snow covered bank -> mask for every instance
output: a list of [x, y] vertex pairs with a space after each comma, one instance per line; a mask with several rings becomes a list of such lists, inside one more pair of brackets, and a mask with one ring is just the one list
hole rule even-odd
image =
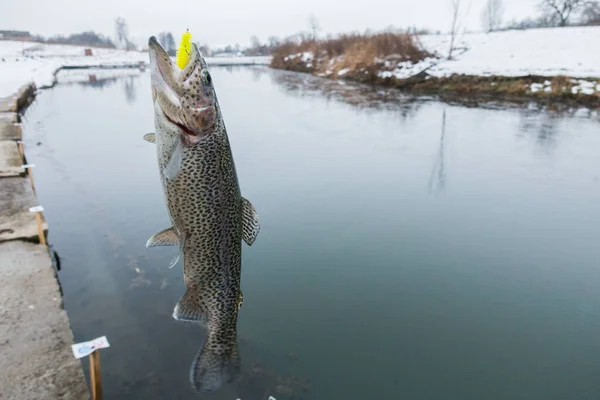
[[[458, 52], [455, 60], [441, 60], [427, 72], [432, 75], [440, 77], [455, 74], [461, 74], [481, 76], [490, 76], [494, 75], [515, 77], [531, 75], [550, 76], [557, 76], [561, 75], [580, 78], [600, 78], [600, 52], [597, 47], [600, 42], [600, 27], [569, 27], [565, 28], [535, 29], [528, 30], [470, 34], [461, 37], [458, 46], [466, 49], [465, 53]], [[425, 49], [441, 57], [446, 57], [449, 49], [450, 37], [446, 35], [427, 35], [419, 37]]]
[[[398, 58], [394, 60], [386, 59], [378, 60], [381, 65], [380, 77], [385, 78], [394, 77], [398, 79], [405, 79], [426, 70], [427, 74], [436, 77], [445, 77], [453, 75], [521, 77], [532, 75], [543, 76], [566, 76], [574, 78], [600, 78], [600, 52], [597, 48], [600, 41], [600, 27], [570, 27], [566, 28], [533, 29], [529, 30], [466, 34], [458, 37], [452, 61], [447, 59], [451, 39], [449, 35], [422, 35], [419, 39], [424, 49], [433, 55], [415, 63]], [[305, 52], [289, 55], [286, 60], [295, 61], [302, 60], [308, 68], [316, 66], [315, 54]], [[337, 72], [332, 69], [319, 71], [324, 77]], [[338, 70], [337, 75], [343, 75], [353, 71], [346, 70], [341, 74]]]
[[56, 45], [27, 42], [0, 41], [0, 98], [8, 96], [15, 92], [21, 87], [32, 81], [38, 88], [53, 85], [55, 72], [65, 66], [95, 66], [129, 67], [146, 63], [148, 58], [147, 53], [109, 49], [92, 48], [92, 55], [85, 56], [85, 47], [66, 45]]
[[[13, 41], [0, 41], [0, 98], [8, 96], [15, 92], [26, 83], [33, 82], [39, 88], [52, 85], [55, 80], [55, 72], [62, 68], [82, 67], [113, 68], [137, 67], [141, 64], [147, 64], [149, 59], [147, 52], [117, 50], [113, 49], [91, 48], [91, 55], [85, 55], [86, 47], [69, 45], [61, 45]], [[271, 57], [208, 57], [206, 60], [209, 65], [269, 65]]]
[[483, 94], [490, 96], [533, 97], [554, 101], [575, 101], [600, 105], [600, 52], [596, 48], [600, 40], [600, 27], [570, 27], [561, 28], [469, 34], [458, 37], [452, 61], [447, 59], [450, 42], [450, 35], [425, 35], [418, 37], [422, 47], [427, 53], [416, 61], [404, 54], [393, 55], [372, 59], [370, 63], [353, 63], [340, 56], [328, 59], [327, 53], [319, 50], [286, 55], [274, 67], [300, 72], [307, 72], [323, 77], [347, 79], [393, 86], [416, 92], [439, 93], [458, 93], [466, 95]]

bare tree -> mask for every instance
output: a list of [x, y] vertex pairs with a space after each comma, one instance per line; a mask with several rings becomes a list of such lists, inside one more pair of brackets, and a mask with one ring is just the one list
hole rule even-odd
[[274, 36], [269, 36], [268, 39], [268, 44], [270, 48], [274, 48], [278, 46], [281, 42], [281, 41], [278, 37]]
[[582, 13], [582, 23], [585, 25], [600, 25], [600, 2], [596, 1], [589, 1]]
[[486, 0], [486, 3], [482, 12], [482, 20], [484, 27], [487, 32], [491, 32], [496, 30], [501, 27], [502, 21], [502, 16], [504, 9], [502, 0]]
[[170, 56], [175, 56], [176, 54], [177, 49], [174, 38], [171, 32], [162, 32], [158, 34], [158, 40], [165, 50]]
[[259, 38], [256, 36], [254, 35], [250, 37], [250, 40], [252, 48], [260, 48], [261, 46], [261, 44]]
[[200, 45], [199, 48], [200, 53], [204, 56], [210, 56], [211, 54], [211, 52], [208, 44], [204, 44], [206, 45]]
[[312, 40], [316, 40], [317, 38], [317, 32], [321, 30], [321, 26], [319, 21], [317, 17], [313, 14], [310, 14], [308, 21], [312, 34]]
[[130, 41], [129, 36], [128, 27], [127, 23], [123, 17], [117, 17], [115, 21], [115, 25], [117, 37], [117, 43], [122, 43], [127, 50], [128, 50], [134, 47], [132, 42]]
[[462, 22], [462, 0], [450, 0], [451, 9], [452, 13], [452, 23], [450, 33], [450, 45], [448, 57], [449, 60], [452, 59], [453, 52], [456, 50], [456, 46], [457, 36], [463, 31]]
[[245, 53], [246, 55], [255, 56], [267, 55], [269, 53], [268, 48], [268, 46], [266, 45], [261, 44], [259, 38], [255, 36], [251, 36], [250, 39], [251, 44], [250, 48], [246, 49]]
[[567, 25], [569, 19], [572, 14], [585, 6], [591, 2], [587, 0], [541, 0], [540, 5], [542, 9], [554, 14], [558, 20], [559, 26], [563, 27]]

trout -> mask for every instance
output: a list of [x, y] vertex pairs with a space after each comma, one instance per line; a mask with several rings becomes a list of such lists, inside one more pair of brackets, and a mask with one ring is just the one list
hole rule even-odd
[[240, 374], [240, 360], [237, 341], [237, 320], [243, 297], [240, 287], [242, 240], [252, 246], [260, 229], [257, 213], [251, 203], [241, 196], [236, 170], [225, 125], [211, 76], [206, 63], [197, 46], [193, 43], [188, 64], [182, 70], [175, 64], [153, 35], [149, 40], [152, 96], [154, 107], [155, 133], [145, 134], [144, 139], [156, 145], [159, 172], [166, 204], [172, 226], [152, 236], [145, 246], [178, 246], [179, 250], [170, 267], [183, 257], [183, 274], [186, 291], [174, 308], [173, 316], [176, 320], [206, 323], [207, 335], [190, 368], [190, 382], [197, 392], [217, 391], [222, 385], [236, 381]]

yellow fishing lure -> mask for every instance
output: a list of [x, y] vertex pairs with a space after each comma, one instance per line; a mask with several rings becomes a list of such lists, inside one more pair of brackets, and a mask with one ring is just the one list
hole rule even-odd
[[192, 45], [192, 36], [188, 29], [182, 36], [182, 38], [176, 54], [176, 62], [180, 69], [184, 69], [188, 63], [190, 59], [190, 55], [192, 51], [191, 47]]

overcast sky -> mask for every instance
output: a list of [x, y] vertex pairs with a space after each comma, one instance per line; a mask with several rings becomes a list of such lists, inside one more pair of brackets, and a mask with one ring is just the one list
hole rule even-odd
[[[414, 26], [448, 31], [450, 23], [450, 0], [237, 0], [100, 0], [28, 0], [24, 1], [0, 0], [0, 29], [17, 29], [47, 36], [59, 33], [66, 34], [90, 30], [114, 37], [114, 21], [117, 16], [123, 16], [128, 23], [131, 36], [138, 42], [145, 42], [149, 36], [164, 31], [171, 31], [178, 40], [188, 25], [195, 41], [212, 45], [235, 44], [247, 45], [252, 34], [264, 41], [270, 35], [283, 37], [308, 28], [308, 17], [312, 12], [317, 16], [322, 27], [322, 33], [335, 33], [370, 28], [376, 30], [392, 25], [399, 27]], [[504, 19], [521, 18], [537, 13], [536, 5], [539, 0], [503, 0], [505, 10]], [[485, 0], [462, 0], [465, 5], [471, 4], [465, 18], [466, 26], [472, 30], [481, 30], [481, 13]]]

